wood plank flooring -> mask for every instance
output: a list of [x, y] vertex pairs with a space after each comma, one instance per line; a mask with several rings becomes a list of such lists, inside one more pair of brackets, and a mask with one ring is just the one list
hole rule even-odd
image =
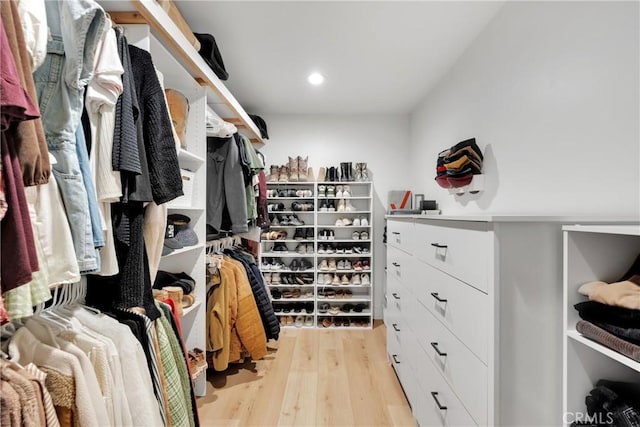
[[207, 396], [197, 399], [201, 425], [238, 427], [255, 426], [414, 426], [410, 408], [386, 355], [386, 332], [383, 323], [377, 321], [373, 329], [283, 329], [279, 341], [269, 343], [269, 354], [262, 360], [233, 366], [224, 373], [209, 371], [207, 381]]

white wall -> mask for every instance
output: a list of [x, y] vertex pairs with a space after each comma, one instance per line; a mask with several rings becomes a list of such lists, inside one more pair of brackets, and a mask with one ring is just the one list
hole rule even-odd
[[276, 115], [263, 115], [268, 127], [270, 138], [265, 147], [261, 149], [266, 158], [267, 166], [274, 164], [285, 164], [290, 156], [296, 155], [309, 156], [309, 164], [317, 175], [319, 167], [330, 165], [339, 166], [340, 162], [367, 162], [374, 184], [374, 303], [375, 307], [374, 314], [376, 318], [382, 318], [382, 301], [386, 252], [382, 243], [387, 194], [391, 189], [404, 189], [409, 185], [411, 177], [407, 168], [409, 132], [408, 116], [342, 115], [338, 116]]
[[[436, 198], [444, 212], [456, 214], [478, 212], [503, 213], [621, 215], [640, 216], [639, 47], [638, 2], [514, 2], [506, 4], [440, 83], [410, 115], [411, 139], [410, 157], [414, 191], [425, 192], [428, 198]], [[477, 195], [453, 196], [434, 182], [437, 153], [468, 137], [475, 137], [485, 154], [486, 191]]]

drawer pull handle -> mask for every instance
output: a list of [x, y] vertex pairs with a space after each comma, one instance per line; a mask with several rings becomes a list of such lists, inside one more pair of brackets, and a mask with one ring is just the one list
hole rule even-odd
[[439, 409], [442, 410], [447, 410], [447, 406], [442, 406], [437, 397], [438, 393], [439, 392], [431, 392], [431, 394]]
[[395, 331], [399, 332], [400, 330], [397, 326], [397, 324], [395, 323], [393, 323], [392, 326]]
[[400, 232], [392, 232], [392, 234], [396, 235], [400, 235]]
[[392, 293], [392, 295], [395, 299], [399, 300], [400, 298], [397, 293]]
[[439, 248], [445, 249], [449, 247], [447, 245], [443, 245], [436, 243], [431, 243], [430, 245], [434, 247]]
[[393, 262], [392, 265], [396, 267], [400, 267], [400, 264], [396, 262]]
[[443, 357], [447, 356], [447, 353], [441, 352], [438, 347], [438, 343], [436, 342], [431, 342], [430, 344], [434, 349], [438, 355], [439, 356]]
[[400, 362], [399, 360], [398, 362], [397, 356], [398, 355], [394, 354], [392, 356], [394, 363], [399, 364]]
[[431, 296], [435, 298], [438, 302], [444, 303], [447, 302], [447, 299], [444, 299], [440, 298], [438, 293], [432, 292], [431, 291]]

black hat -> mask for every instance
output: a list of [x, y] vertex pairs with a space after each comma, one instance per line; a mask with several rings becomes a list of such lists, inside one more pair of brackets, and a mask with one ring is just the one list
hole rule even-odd
[[201, 47], [200, 48], [199, 53], [220, 80], [227, 80], [229, 76], [225, 68], [223, 60], [219, 49], [213, 36], [209, 34], [197, 33], [193, 33], [200, 43]]
[[257, 115], [249, 114], [249, 116], [258, 128], [261, 134], [261, 137], [265, 139], [269, 139], [268, 133], [267, 130], [267, 125], [263, 118]]

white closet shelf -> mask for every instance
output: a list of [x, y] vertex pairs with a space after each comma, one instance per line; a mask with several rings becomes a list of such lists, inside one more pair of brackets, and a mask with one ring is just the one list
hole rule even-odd
[[327, 288], [331, 289], [352, 288], [356, 288], [367, 289], [371, 287], [371, 285], [367, 285], [341, 284], [336, 285], [330, 284], [327, 285], [323, 284], [316, 284], [317, 288]]
[[318, 254], [318, 258], [354, 258], [352, 257], [361, 258], [369, 258], [371, 257], [371, 253], [367, 253], [365, 254]]
[[318, 214], [369, 214], [372, 212], [369, 210], [359, 210], [355, 211], [344, 212], [330, 211], [318, 211]]
[[314, 185], [315, 183], [316, 182], [310, 181], [305, 181], [293, 182], [289, 181], [287, 182], [283, 182], [267, 181], [267, 184], [272, 185], [285, 185], [289, 186], [302, 185]]
[[[352, 270], [318, 270], [318, 273], [328, 274], [326, 273], [332, 274], [332, 273], [336, 274], [343, 273], [347, 274], [350, 273], [371, 274], [371, 270], [356, 270], [350, 269]], [[362, 285], [357, 285], [360, 286]]]
[[362, 200], [369, 199], [372, 197], [366, 196], [351, 196], [347, 197], [341, 196], [343, 197], [333, 196], [322, 196], [318, 195], [319, 200], [320, 199], [325, 199], [338, 200], [342, 199], [347, 200]]
[[260, 256], [273, 258], [274, 257], [284, 257], [282, 258], [291, 257], [297, 257], [295, 258], [304, 257], [311, 257], [315, 255], [315, 253], [303, 253], [303, 254], [295, 252], [288, 252], [284, 253], [278, 252], [263, 252]]
[[178, 150], [178, 157], [181, 168], [193, 171], [197, 170], [199, 167], [205, 163], [205, 159], [193, 153], [183, 149]]
[[610, 358], [640, 373], [640, 362], [637, 362], [630, 358], [607, 347], [589, 339], [583, 336], [577, 330], [568, 330], [566, 333], [567, 337], [605, 355]]
[[[337, 242], [338, 243], [359, 243], [357, 242], [370, 243], [371, 239], [362, 240], [346, 239], [335, 239], [333, 240], [318, 240], [319, 245], [320, 244], [324, 244]], [[324, 226], [318, 226], [321, 227], [326, 227]]]
[[315, 212], [311, 211], [294, 211], [288, 210], [290, 211], [268, 211], [269, 214], [298, 214], [303, 213], [312, 214]]
[[302, 225], [298, 226], [290, 225], [271, 225], [270, 228], [314, 228], [314, 227], [313, 223], [312, 225]]
[[[275, 315], [278, 316], [295, 316], [300, 315], [307, 316], [311, 316], [315, 313], [311, 312], [313, 313], [292, 312], [285, 313], [283, 312], [276, 312]], [[291, 326], [293, 325], [288, 325]]]
[[193, 251], [199, 250], [204, 248], [205, 245], [202, 243], [199, 244], [178, 249], [174, 250], [173, 252], [161, 257], [161, 259], [165, 259], [174, 256], [187, 253]]
[[300, 271], [300, 270], [295, 271], [286, 269], [274, 270], [265, 269], [261, 269], [262, 274], [263, 273], [269, 273], [273, 272], [280, 273], [315, 273], [315, 269], [307, 270]]
[[365, 297], [360, 298], [356, 297], [347, 298], [343, 297], [338, 297], [334, 298], [318, 298], [317, 300], [318, 302], [327, 303], [357, 303], [370, 302], [370, 299], [364, 298]]
[[612, 234], [629, 235], [640, 236], [640, 225], [611, 225], [607, 226], [589, 225], [575, 225], [573, 226], [564, 226], [561, 228], [565, 231], [572, 231], [593, 233]]
[[[172, 53], [190, 73], [193, 78], [202, 86], [206, 88], [208, 103], [212, 105], [218, 114], [226, 120], [233, 123], [250, 138], [255, 145], [261, 146], [265, 143], [258, 128], [240, 104], [222, 82], [209, 67], [176, 23], [172, 19], [159, 2], [152, 0], [131, 0], [127, 2], [115, 2], [102, 1], [104, 7], [110, 14], [114, 22], [121, 24], [148, 24], [155, 35], [161, 39]], [[132, 5], [136, 12], [129, 11]]]
[[[267, 197], [267, 200], [314, 200], [314, 196], [304, 197], [299, 197], [295, 196], [297, 197]], [[312, 210], [308, 211], [295, 211], [298, 212], [308, 212], [312, 213], [315, 211]]]
[[277, 303], [294, 303], [301, 302], [315, 302], [314, 298], [287, 298], [281, 297], [283, 298], [276, 299], [272, 299], [272, 302]]
[[352, 226], [354, 225], [348, 226], [342, 226], [330, 225], [318, 224], [318, 228], [344, 228], [353, 229], [368, 228], [372, 227], [370, 225], [364, 226]]
[[267, 286], [274, 288], [287, 288], [306, 287], [313, 287], [316, 285], [312, 284], [306, 284], [300, 285], [302, 284], [267, 284]]
[[[308, 240], [302, 239], [304, 240], [297, 240], [289, 239], [287, 240], [262, 240], [261, 243], [273, 243], [277, 242], [290, 243], [313, 243], [316, 241], [314, 240]], [[310, 226], [306, 228], [314, 228]]]
[[[353, 312], [345, 313], [341, 312], [337, 314], [332, 314], [328, 312], [326, 313], [320, 313], [319, 316], [326, 317], [347, 317], [366, 316], [370, 316], [372, 312], [368, 311], [358, 312], [360, 313]], [[332, 301], [334, 300], [330, 300], [328, 301]]]
[[201, 302], [199, 301], [195, 301], [192, 305], [188, 307], [183, 309], [182, 317], [189, 315], [187, 314], [194, 312], [201, 304]]

